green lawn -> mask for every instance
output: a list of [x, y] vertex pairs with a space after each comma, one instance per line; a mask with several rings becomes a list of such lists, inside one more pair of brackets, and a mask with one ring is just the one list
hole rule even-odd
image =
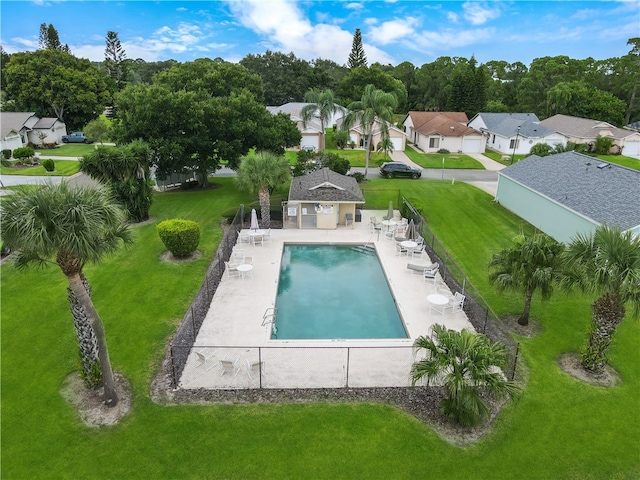
[[60, 156], [81, 157], [95, 150], [96, 146], [112, 147], [108, 145], [103, 145], [99, 144], [64, 144], [52, 149], [35, 149], [36, 151], [41, 153], [42, 156]]
[[[640, 322], [625, 321], [619, 328], [611, 351], [611, 362], [622, 377], [622, 385], [612, 388], [591, 387], [566, 375], [555, 365], [558, 354], [578, 350], [584, 341], [590, 313], [589, 298], [556, 294], [550, 302], [533, 301], [532, 316], [541, 321], [544, 330], [537, 338], [519, 338], [530, 378], [524, 395], [501, 412], [490, 434], [470, 447], [462, 448], [447, 444], [422, 423], [400, 411], [380, 404], [220, 405], [159, 406], [149, 400], [148, 390], [169, 339], [198, 287], [222, 234], [219, 213], [256, 200], [235, 189], [232, 178], [215, 178], [220, 188], [203, 191], [174, 192], [157, 195], [151, 212], [156, 222], [177, 217], [197, 220], [202, 227], [201, 259], [192, 263], [166, 264], [158, 260], [164, 249], [152, 223], [135, 227], [135, 244], [98, 265], [84, 269], [92, 285], [95, 305], [104, 320], [113, 368], [127, 376], [133, 386], [133, 410], [118, 426], [94, 430], [85, 427], [57, 391], [65, 377], [77, 368], [77, 346], [66, 299], [66, 280], [56, 267], [20, 272], [4, 264], [1, 277], [2, 441], [2, 477], [7, 479], [88, 478], [156, 479], [207, 478], [381, 478], [413, 478], [427, 474], [430, 478], [491, 479], [631, 479], [640, 477], [640, 407]], [[491, 253], [505, 246], [523, 223], [493, 202], [491, 196], [467, 184], [430, 181], [373, 180], [365, 186], [384, 206], [384, 189], [395, 202], [399, 190], [422, 208], [431, 225], [468, 271], [469, 277], [499, 313], [514, 312], [523, 305], [518, 297], [496, 294], [486, 282], [486, 264]]]
[[444, 160], [444, 169], [484, 169], [484, 166], [480, 162], [469, 156], [464, 154], [448, 153], [450, 154], [426, 153], [420, 153], [413, 148], [407, 145], [405, 149], [405, 154], [414, 162], [424, 168], [432, 168], [439, 169], [443, 168], [443, 158]]
[[28, 167], [10, 167], [0, 166], [0, 175], [17, 175], [40, 176], [69, 176], [79, 172], [79, 162], [72, 160], [54, 160], [55, 164], [55, 170], [52, 172], [47, 172], [45, 168], [41, 165]]

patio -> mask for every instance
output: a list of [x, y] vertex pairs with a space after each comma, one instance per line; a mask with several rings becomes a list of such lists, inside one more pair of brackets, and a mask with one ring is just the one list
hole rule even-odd
[[[299, 229], [271, 230], [271, 239], [262, 245], [238, 244], [234, 250], [241, 249], [254, 260], [250, 276], [227, 277], [226, 273], [212, 301], [180, 380], [180, 388], [230, 389], [247, 388], [324, 388], [410, 386], [409, 370], [414, 361], [413, 342], [418, 336], [427, 334], [431, 325], [441, 323], [452, 329], [474, 329], [463, 311], [445, 310], [444, 314], [431, 308], [426, 296], [433, 294], [453, 295], [439, 277], [424, 283], [422, 276], [407, 268], [408, 263], [427, 265], [431, 263], [425, 254], [422, 259], [396, 255], [395, 243], [384, 235], [371, 232], [370, 216], [382, 219], [386, 211], [362, 210], [362, 221], [333, 230]], [[409, 337], [405, 339], [379, 340], [271, 340], [271, 324], [262, 325], [265, 311], [275, 305], [282, 252], [284, 243], [333, 243], [374, 244]], [[224, 373], [218, 362], [223, 359], [235, 361], [229, 372]], [[199, 352], [209, 359], [202, 364], [193, 352]], [[257, 365], [251, 376], [251, 364], [262, 362], [262, 368]]]

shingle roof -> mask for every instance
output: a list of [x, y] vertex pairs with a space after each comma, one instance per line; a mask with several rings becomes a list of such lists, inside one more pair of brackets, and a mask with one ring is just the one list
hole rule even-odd
[[293, 177], [291, 184], [289, 195], [289, 201], [326, 202], [339, 202], [364, 203], [364, 197], [355, 178], [339, 174], [327, 168], [323, 168], [302, 176]]
[[413, 122], [413, 129], [423, 135], [429, 135], [438, 134], [443, 136], [456, 137], [473, 134], [481, 133], [470, 127], [466, 126], [468, 119], [464, 112], [408, 112]]
[[567, 152], [543, 157], [531, 156], [500, 171], [500, 175], [510, 178], [601, 224], [607, 224], [619, 227], [624, 231], [640, 225], [640, 171], [634, 170], [617, 165], [604, 163], [594, 158], [575, 152]]
[[520, 127], [519, 135], [528, 138], [541, 138], [547, 135], [553, 134], [555, 130], [543, 126], [536, 115], [532, 113], [479, 113], [484, 122], [487, 127], [487, 130], [505, 137], [515, 136], [518, 131], [518, 127]]
[[37, 121], [33, 128], [38, 129], [47, 129], [52, 127], [58, 119], [54, 117], [44, 117], [46, 118], [42, 118]]
[[570, 136], [587, 139], [596, 139], [598, 135], [607, 136], [612, 138], [621, 139], [634, 134], [635, 132], [628, 130], [618, 128], [606, 122], [559, 114], [557, 114], [542, 121], [541, 125], [568, 136]]
[[0, 112], [0, 138], [4, 138], [13, 130], [18, 133], [28, 119], [35, 115], [35, 112]]

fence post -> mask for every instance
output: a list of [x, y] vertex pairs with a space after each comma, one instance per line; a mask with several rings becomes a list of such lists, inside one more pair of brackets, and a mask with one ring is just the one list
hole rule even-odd
[[516, 351], [514, 359], [513, 367], [511, 375], [511, 380], [512, 382], [515, 376], [515, 372], [517, 364], [519, 353], [519, 347], [520, 343], [518, 342], [516, 345]]
[[170, 345], [170, 358], [172, 374], [172, 386], [177, 389], [177, 382], [175, 364], [173, 348], [173, 345]]
[[350, 347], [347, 347], [347, 356], [346, 375], [346, 384], [345, 388], [349, 388], [349, 374], [350, 354]]

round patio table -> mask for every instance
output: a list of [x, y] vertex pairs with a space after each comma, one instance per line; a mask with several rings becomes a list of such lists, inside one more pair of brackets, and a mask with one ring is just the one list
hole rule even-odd
[[247, 264], [241, 264], [236, 267], [237, 269], [241, 274], [242, 279], [244, 279], [246, 274], [247, 275], [251, 275], [252, 276], [253, 265]]
[[380, 223], [387, 226], [387, 230], [389, 230], [390, 226], [395, 225], [398, 223], [394, 220], [384, 220]]
[[443, 315], [445, 309], [449, 302], [448, 297], [440, 294], [431, 294], [427, 296], [427, 300], [430, 305], [430, 313], [432, 309], [434, 309]]

